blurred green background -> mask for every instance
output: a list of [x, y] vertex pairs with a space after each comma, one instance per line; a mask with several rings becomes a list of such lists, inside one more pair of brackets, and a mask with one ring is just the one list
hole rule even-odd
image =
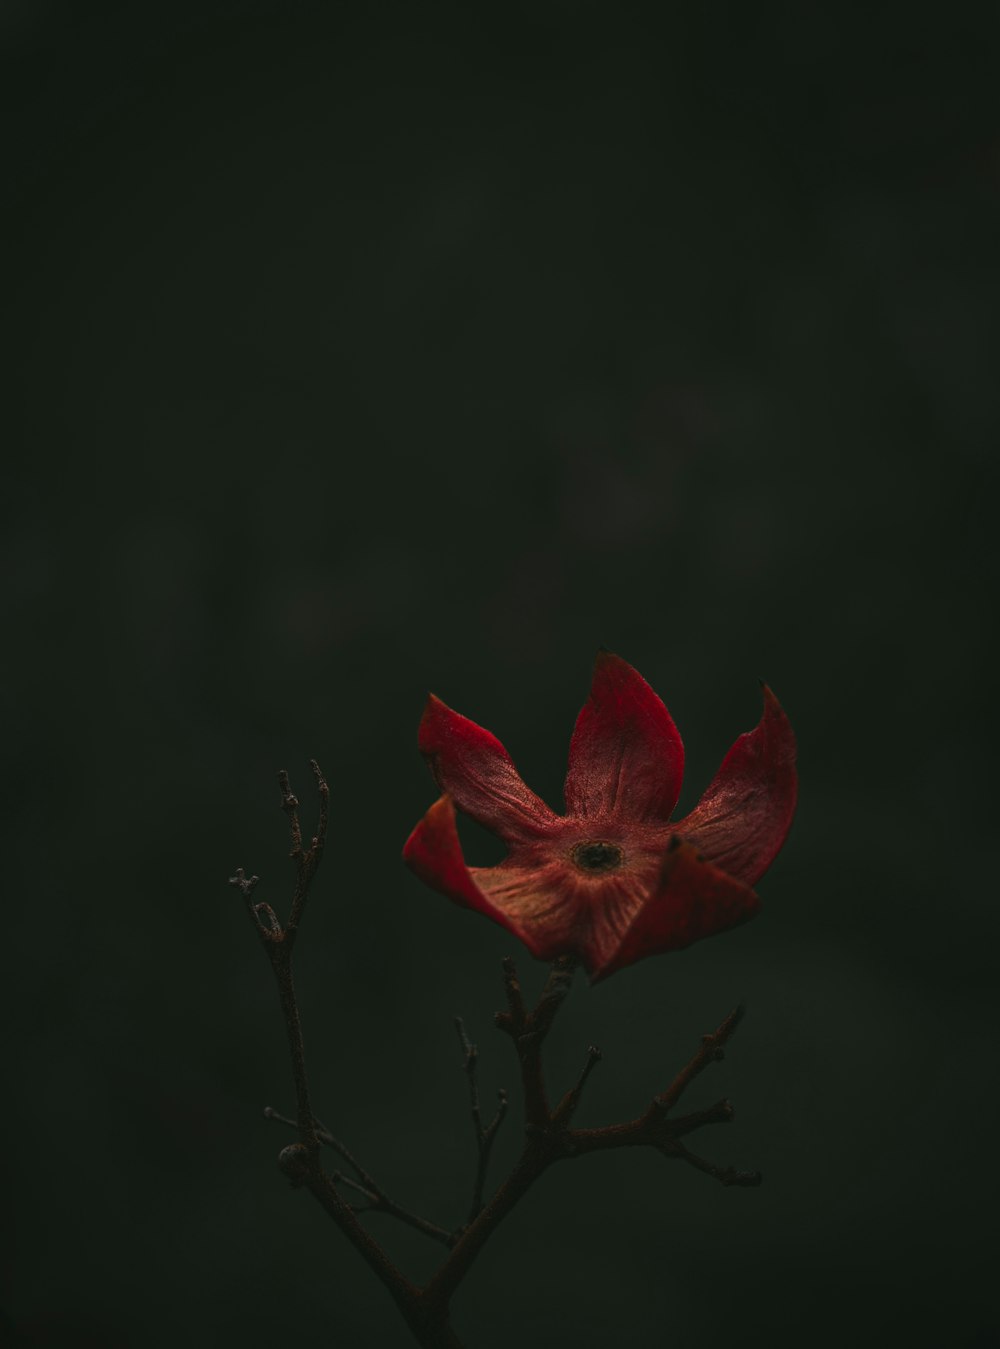
[[[1000, 343], [1000, 113], [996, 7], [592, 4], [8, 3], [0, 7], [4, 141], [3, 668], [9, 1219], [3, 1341], [25, 1348], [409, 1343], [387, 1296], [308, 1196], [291, 1191], [273, 1164], [286, 1135], [260, 1111], [293, 1103], [271, 975], [227, 878], [238, 864], [262, 874], [260, 895], [284, 910], [290, 886], [274, 770], [286, 766], [308, 801], [308, 757], [318, 757], [333, 785], [335, 832], [300, 947], [299, 975], [317, 1109], [397, 1196], [450, 1225], [466, 1212], [475, 1152], [451, 1016], [460, 1011], [481, 1048], [484, 1092], [516, 1085], [510, 1044], [491, 1029], [509, 937], [423, 889], [398, 861], [403, 840], [436, 793], [414, 743], [427, 689], [499, 734], [534, 788], [558, 807], [568, 739], [599, 644], [632, 661], [668, 702], [688, 746], [687, 808], [759, 708], [758, 675], [780, 695], [801, 740], [802, 807], [753, 925], [574, 992], [549, 1053], [554, 1090], [571, 1080], [590, 1041], [605, 1050], [579, 1119], [593, 1125], [636, 1112], [740, 997], [750, 1010], [729, 1057], [692, 1094], [693, 1105], [732, 1095], [737, 1123], [697, 1139], [704, 1154], [766, 1173], [761, 1190], [735, 1191], [645, 1153], [588, 1158], [550, 1173], [497, 1235], [455, 1301], [455, 1327], [471, 1347], [898, 1344], [985, 1349], [1000, 1336], [992, 1279], [995, 900], [988, 861], [992, 666], [987, 663]], [[370, 1223], [417, 1278], [431, 1270], [438, 1251], [377, 1214]], [[517, 1117], [505, 1126], [495, 1178], [517, 1148]], [[469, 834], [474, 862], [497, 853]]]

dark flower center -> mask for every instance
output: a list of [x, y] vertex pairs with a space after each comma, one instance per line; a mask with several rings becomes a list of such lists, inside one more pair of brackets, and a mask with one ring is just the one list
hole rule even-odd
[[589, 873], [602, 873], [616, 869], [622, 864], [624, 857], [622, 849], [616, 845], [609, 843], [596, 841], [580, 843], [573, 848], [571, 856], [574, 863], [579, 869]]

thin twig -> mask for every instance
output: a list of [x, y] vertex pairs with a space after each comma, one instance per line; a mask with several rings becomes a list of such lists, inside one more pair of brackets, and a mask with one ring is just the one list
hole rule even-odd
[[502, 964], [505, 993], [508, 1004], [508, 1013], [497, 1013], [495, 1020], [498, 1026], [516, 1035], [523, 1033], [528, 1014], [524, 1003], [523, 996], [515, 964], [511, 957], [504, 957]]
[[338, 1170], [331, 1173], [330, 1178], [337, 1184], [343, 1184], [355, 1190], [370, 1201], [366, 1209], [353, 1208], [355, 1212], [370, 1211], [378, 1206], [378, 1197], [374, 1192], [367, 1189], [362, 1183]]
[[540, 999], [531, 1016], [531, 1029], [539, 1034], [541, 1042], [546, 1037], [562, 1004], [569, 994], [578, 962], [574, 956], [564, 956], [556, 959], [552, 965]]
[[[454, 1245], [456, 1237], [451, 1231], [431, 1222], [403, 1206], [389, 1196], [339, 1139], [317, 1121], [316, 1135], [319, 1143], [329, 1147], [341, 1157], [356, 1173], [356, 1179], [337, 1171], [330, 1174], [335, 1183], [343, 1183], [363, 1194], [369, 1201], [369, 1210], [387, 1213], [424, 1234], [448, 1246]], [[264, 1117], [295, 1128], [297, 1122], [269, 1107], [264, 1107]], [[355, 1212], [366, 1211], [354, 1207]]]
[[[323, 1171], [319, 1159], [320, 1131], [310, 1106], [300, 1015], [292, 975], [292, 954], [308, 891], [320, 860], [328, 826], [328, 787], [316, 762], [311, 762], [320, 798], [319, 824], [308, 851], [303, 851], [297, 801], [285, 773], [279, 774], [283, 808], [288, 816], [292, 857], [297, 870], [288, 926], [283, 928], [270, 905], [254, 903], [253, 894], [259, 879], [239, 869], [229, 882], [241, 892], [274, 973], [287, 1032], [296, 1094], [299, 1142], [282, 1149], [278, 1163], [292, 1184], [309, 1190], [381, 1280], [423, 1349], [462, 1349], [450, 1326], [447, 1304], [427, 1307], [420, 1290], [405, 1277], [359, 1220], [354, 1207], [340, 1195], [333, 1180]], [[380, 1205], [388, 1211], [389, 1200]], [[435, 1229], [427, 1233], [440, 1237]]]
[[735, 1110], [731, 1101], [727, 1099], [722, 1099], [711, 1106], [691, 1113], [671, 1121], [671, 1130], [673, 1137], [677, 1138], [709, 1124], [718, 1123], [731, 1123], [735, 1117]]
[[[343, 1143], [317, 1120], [315, 1120], [317, 1137], [320, 1143], [328, 1146], [342, 1157], [353, 1169], [361, 1182], [373, 1189], [378, 1188], [372, 1178]], [[296, 1121], [276, 1111], [269, 1106], [263, 1109], [263, 1117], [297, 1128]]]
[[302, 844], [302, 832], [298, 812], [299, 801], [291, 790], [287, 773], [283, 770], [277, 775], [282, 793], [282, 807], [288, 816], [291, 842], [290, 856], [295, 865], [296, 881], [288, 923], [288, 938], [293, 941], [300, 925], [310, 885], [318, 869], [324, 849], [329, 819], [329, 787], [316, 760], [309, 761], [315, 779], [319, 801], [319, 815], [316, 834], [312, 836], [309, 848], [304, 850]]
[[454, 1022], [464, 1053], [463, 1069], [469, 1080], [470, 1105], [477, 1146], [478, 1158], [471, 1206], [467, 1224], [473, 1222], [483, 1209], [483, 1194], [490, 1156], [497, 1133], [506, 1115], [508, 1106], [508, 1094], [503, 1088], [498, 1091], [498, 1104], [496, 1112], [488, 1125], [483, 1126], [478, 1087], [478, 1048], [468, 1038], [462, 1017], [455, 1017]]
[[520, 1064], [525, 1103], [525, 1141], [521, 1156], [508, 1177], [461, 1234], [452, 1252], [421, 1293], [425, 1304], [432, 1309], [447, 1307], [455, 1290], [498, 1225], [551, 1163], [563, 1154], [561, 1148], [562, 1131], [553, 1130], [543, 1082], [540, 1048], [569, 989], [576, 963], [570, 959], [558, 960], [553, 966], [538, 1005], [528, 1012], [513, 959], [507, 958], [502, 962], [508, 1010], [495, 1016], [495, 1024], [512, 1038]]
[[318, 868], [324, 851], [329, 821], [329, 786], [316, 760], [310, 760], [310, 766], [315, 779], [319, 801], [319, 815], [316, 835], [312, 837], [309, 855], [310, 880]]
[[755, 1170], [740, 1170], [732, 1166], [720, 1166], [707, 1160], [692, 1152], [679, 1142], [675, 1142], [669, 1150], [663, 1150], [666, 1157], [678, 1157], [699, 1170], [711, 1176], [725, 1186], [756, 1187], [762, 1183], [762, 1172]]
[[744, 1009], [739, 1007], [729, 1014], [715, 1031], [702, 1037], [701, 1047], [676, 1076], [667, 1091], [655, 1097], [643, 1114], [628, 1122], [594, 1129], [566, 1130], [564, 1145], [568, 1155], [633, 1146], [650, 1146], [666, 1157], [681, 1159], [728, 1185], [758, 1185], [761, 1179], [759, 1172], [718, 1166], [692, 1153], [679, 1141], [681, 1137], [707, 1125], [732, 1122], [736, 1113], [730, 1100], [723, 1099], [706, 1108], [675, 1119], [668, 1119], [668, 1112], [687, 1086], [712, 1062], [723, 1057], [723, 1046], [732, 1035], [742, 1018]]
[[290, 856], [294, 858], [300, 855], [302, 840], [301, 828], [298, 816], [299, 801], [291, 789], [287, 770], [279, 770], [278, 775], [279, 784], [282, 794], [282, 808], [288, 817], [291, 840]]
[[724, 1046], [739, 1025], [745, 1013], [745, 1006], [741, 1003], [727, 1016], [715, 1031], [702, 1037], [702, 1047], [679, 1072], [666, 1090], [654, 1099], [656, 1108], [665, 1113], [673, 1108], [688, 1085], [712, 1062], [722, 1060], [724, 1056]]
[[[721, 1056], [722, 1048], [742, 1018], [742, 1008], [736, 1008], [712, 1034], [703, 1037], [701, 1047], [661, 1096], [654, 1098], [647, 1110], [629, 1122], [590, 1129], [567, 1128], [585, 1082], [600, 1056], [592, 1046], [579, 1079], [554, 1112], [545, 1111], [540, 1122], [527, 1121], [525, 1148], [513, 1171], [463, 1236], [423, 1293], [426, 1299], [447, 1302], [492, 1232], [548, 1166], [557, 1161], [593, 1152], [628, 1147], [651, 1147], [665, 1157], [683, 1160], [726, 1185], [749, 1186], [760, 1184], [760, 1173], [715, 1165], [686, 1148], [680, 1137], [708, 1124], [730, 1122], [735, 1114], [728, 1100], [672, 1121], [667, 1113], [689, 1083], [709, 1064]], [[526, 1011], [512, 962], [504, 963], [509, 1012], [498, 1016], [497, 1024], [511, 1036], [519, 1053], [527, 1093], [534, 1081], [535, 1057], [540, 1036], [537, 1030], [539, 1008], [551, 1027], [553, 985], [564, 988], [555, 1001], [556, 1012], [565, 994], [565, 981], [572, 971], [553, 971], [539, 1004], [531, 1014]]]
[[588, 1049], [587, 1056], [576, 1083], [566, 1094], [553, 1113], [553, 1124], [564, 1128], [569, 1125], [577, 1108], [582, 1092], [592, 1070], [602, 1060], [602, 1051], [592, 1044]]
[[513, 1039], [520, 1063], [524, 1101], [525, 1125], [528, 1130], [545, 1130], [551, 1123], [541, 1059], [542, 1045], [570, 988], [577, 963], [572, 957], [561, 957], [553, 963], [544, 989], [536, 1007], [528, 1013], [513, 959], [505, 958], [503, 965], [508, 1011], [495, 1016], [495, 1024]]

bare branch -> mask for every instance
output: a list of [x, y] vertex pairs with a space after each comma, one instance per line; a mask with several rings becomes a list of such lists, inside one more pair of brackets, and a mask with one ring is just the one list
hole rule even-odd
[[316, 760], [310, 760], [319, 800], [319, 819], [316, 833], [311, 839], [310, 846], [304, 850], [302, 844], [303, 837], [298, 812], [299, 801], [290, 788], [288, 774], [283, 770], [278, 774], [282, 795], [282, 807], [288, 815], [291, 839], [290, 856], [295, 864], [296, 880], [287, 928], [289, 940], [294, 940], [300, 925], [310, 885], [317, 872], [323, 853], [329, 823], [329, 786]]
[[[353, 1212], [376, 1211], [385, 1212], [428, 1236], [449, 1246], [453, 1245], [456, 1238], [452, 1232], [423, 1218], [389, 1197], [368, 1171], [363, 1168], [348, 1148], [327, 1129], [317, 1121], [316, 1135], [319, 1143], [328, 1146], [352, 1167], [357, 1178], [350, 1177], [338, 1170], [330, 1174], [335, 1183], [342, 1183], [362, 1194], [369, 1201], [366, 1209], [353, 1206]], [[271, 1107], [265, 1107], [263, 1113], [265, 1118], [296, 1128], [296, 1121], [279, 1113]]]
[[[299, 1140], [282, 1149], [278, 1164], [294, 1186], [307, 1187], [380, 1278], [423, 1349], [461, 1349], [450, 1325], [450, 1298], [494, 1230], [550, 1165], [566, 1158], [623, 1147], [650, 1147], [666, 1159], [681, 1160], [728, 1186], [758, 1186], [761, 1173], [718, 1165], [689, 1150], [681, 1140], [702, 1127], [732, 1121], [735, 1110], [726, 1098], [676, 1119], [669, 1116], [687, 1088], [709, 1064], [723, 1057], [726, 1044], [742, 1018], [743, 1007], [736, 1008], [713, 1033], [703, 1036], [700, 1049], [636, 1119], [599, 1128], [575, 1129], [570, 1126], [590, 1074], [601, 1059], [601, 1051], [591, 1045], [577, 1079], [553, 1111], [548, 1104], [540, 1049], [571, 987], [577, 961], [569, 956], [554, 961], [537, 1004], [529, 1011], [513, 960], [503, 961], [507, 1009], [496, 1016], [496, 1025], [511, 1037], [518, 1057], [524, 1095], [525, 1137], [520, 1159], [492, 1197], [484, 1203], [485, 1181], [493, 1143], [507, 1111], [507, 1093], [501, 1089], [493, 1118], [484, 1125], [478, 1078], [478, 1048], [470, 1041], [461, 1017], [454, 1018], [469, 1086], [469, 1104], [479, 1156], [467, 1226], [451, 1232], [409, 1211], [388, 1196], [342, 1142], [313, 1115], [309, 1098], [300, 1017], [292, 976], [292, 952], [310, 886], [321, 860], [329, 825], [329, 788], [315, 760], [311, 764], [319, 799], [317, 831], [305, 849], [297, 801], [285, 772], [279, 774], [283, 808], [288, 818], [295, 883], [288, 924], [284, 929], [270, 904], [253, 900], [258, 878], [239, 869], [230, 881], [241, 893], [274, 972], [288, 1035], [297, 1105], [295, 1120], [266, 1107], [265, 1116], [298, 1130]], [[368, 1211], [386, 1213], [450, 1248], [447, 1257], [425, 1288], [416, 1287], [397, 1269], [357, 1216]], [[333, 1150], [355, 1174], [324, 1173], [319, 1158], [321, 1144]], [[358, 1203], [343, 1197], [338, 1185], [357, 1195]]]
[[709, 1124], [733, 1122], [735, 1115], [735, 1108], [730, 1100], [723, 1099], [709, 1107], [675, 1119], [670, 1122], [670, 1130], [673, 1137], [677, 1138]]
[[657, 1109], [665, 1114], [677, 1103], [686, 1088], [710, 1063], [724, 1059], [724, 1046], [739, 1025], [745, 1013], [745, 1006], [740, 1004], [727, 1016], [715, 1031], [702, 1037], [702, 1047], [679, 1072], [664, 1093], [656, 1097], [654, 1103]]
[[503, 970], [505, 992], [508, 1004], [508, 1013], [497, 1013], [495, 1020], [498, 1027], [516, 1035], [523, 1033], [527, 1019], [527, 1013], [514, 961], [511, 957], [505, 957], [502, 964]]
[[513, 1039], [520, 1063], [523, 1090], [526, 1129], [545, 1130], [551, 1123], [541, 1059], [541, 1047], [570, 988], [577, 963], [573, 957], [561, 957], [553, 963], [539, 1002], [531, 1012], [527, 1011], [513, 959], [506, 958], [503, 963], [505, 988], [509, 1011], [495, 1015], [495, 1024]]
[[302, 839], [301, 828], [298, 816], [299, 801], [291, 789], [287, 770], [280, 770], [277, 776], [282, 795], [282, 808], [288, 817], [291, 840], [290, 856], [294, 858], [299, 856], [301, 852]]
[[421, 1347], [425, 1349], [462, 1349], [451, 1329], [447, 1302], [428, 1305], [422, 1290], [414, 1286], [388, 1257], [382, 1247], [359, 1221], [357, 1210], [367, 1206], [350, 1204], [339, 1194], [335, 1181], [322, 1170], [319, 1155], [321, 1141], [336, 1149], [360, 1176], [357, 1181], [338, 1174], [339, 1179], [363, 1195], [369, 1208], [387, 1212], [450, 1247], [456, 1238], [451, 1233], [407, 1211], [386, 1196], [342, 1144], [317, 1122], [310, 1105], [300, 1016], [292, 972], [292, 952], [310, 884], [321, 860], [329, 822], [329, 788], [315, 760], [311, 764], [320, 800], [318, 828], [308, 851], [303, 851], [297, 801], [285, 772], [279, 774], [283, 809], [288, 817], [296, 879], [288, 925], [284, 930], [270, 905], [254, 903], [252, 896], [259, 879], [239, 869], [230, 881], [241, 893], [266, 951], [275, 977], [288, 1038], [297, 1103], [297, 1119], [293, 1122], [269, 1109], [266, 1116], [297, 1127], [300, 1141], [284, 1148], [279, 1155], [279, 1166], [294, 1186], [306, 1187], [340, 1228], [386, 1287]]
[[583, 1066], [576, 1084], [566, 1094], [553, 1113], [553, 1123], [559, 1127], [565, 1128], [569, 1125], [575, 1112], [587, 1080], [594, 1067], [600, 1062], [603, 1056], [601, 1050], [592, 1044], [588, 1049], [587, 1057]]
[[469, 1080], [470, 1105], [477, 1146], [478, 1158], [472, 1201], [467, 1224], [473, 1222], [482, 1210], [485, 1181], [494, 1140], [507, 1111], [509, 1097], [504, 1089], [498, 1090], [498, 1104], [496, 1112], [489, 1125], [483, 1126], [478, 1087], [478, 1048], [468, 1038], [462, 1017], [455, 1017], [454, 1022], [464, 1054], [463, 1068]]
[[563, 1002], [569, 994], [578, 962], [573, 956], [564, 956], [558, 958], [552, 965], [540, 999], [531, 1016], [531, 1024], [530, 1029], [539, 1035], [539, 1044], [546, 1037]]
[[762, 1175], [760, 1171], [750, 1170], [740, 1170], [731, 1166], [719, 1166], [695, 1154], [679, 1143], [675, 1143], [668, 1149], [663, 1149], [663, 1154], [669, 1158], [678, 1157], [697, 1169], [711, 1176], [725, 1186], [757, 1187], [762, 1183]]
[[319, 816], [316, 833], [312, 838], [307, 860], [308, 880], [312, 877], [318, 869], [322, 857], [328, 831], [329, 819], [329, 786], [316, 760], [310, 760], [310, 766], [314, 776], [319, 800]]

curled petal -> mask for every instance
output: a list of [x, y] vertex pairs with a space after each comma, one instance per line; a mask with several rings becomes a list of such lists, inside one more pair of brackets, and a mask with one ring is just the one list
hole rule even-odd
[[461, 810], [509, 843], [541, 837], [556, 823], [556, 816], [524, 783], [502, 743], [488, 731], [455, 712], [432, 694], [428, 700], [420, 725], [418, 742], [442, 790], [450, 795]]
[[635, 914], [614, 953], [592, 972], [592, 980], [596, 982], [644, 957], [685, 947], [696, 941], [747, 921], [760, 909], [760, 900], [749, 887], [703, 859], [692, 845], [674, 836], [664, 858], [659, 882]]
[[784, 842], [791, 825], [797, 798], [796, 746], [793, 731], [775, 695], [763, 684], [764, 712], [755, 730], [741, 735], [730, 748], [712, 782], [693, 811], [674, 827], [715, 865], [751, 886], [765, 873]]
[[465, 862], [457, 831], [454, 804], [446, 794], [433, 804], [413, 831], [404, 846], [403, 859], [420, 879], [459, 905], [485, 915], [511, 932], [528, 946], [534, 956], [538, 954], [534, 943], [518, 921], [516, 914], [506, 912], [491, 901], [477, 885]]
[[576, 721], [569, 752], [569, 768], [564, 787], [567, 814], [586, 817], [606, 817], [645, 822], [666, 822], [675, 806], [682, 779], [684, 755], [681, 737], [663, 702], [632, 666], [610, 652], [601, 652], [596, 660], [590, 696]]

